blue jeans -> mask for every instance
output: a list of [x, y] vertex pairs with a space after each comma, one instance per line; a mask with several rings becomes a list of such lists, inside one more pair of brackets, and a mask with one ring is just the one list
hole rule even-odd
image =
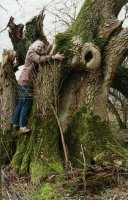
[[18, 85], [19, 93], [19, 99], [13, 116], [13, 124], [19, 125], [21, 127], [25, 127], [27, 125], [29, 116], [30, 116], [31, 111], [33, 102], [33, 87], [29, 85]]

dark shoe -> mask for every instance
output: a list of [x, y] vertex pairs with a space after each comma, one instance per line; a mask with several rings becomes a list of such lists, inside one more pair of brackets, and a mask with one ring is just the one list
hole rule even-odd
[[20, 133], [30, 133], [32, 131], [26, 127], [22, 127], [22, 129], [20, 126]]
[[19, 128], [19, 125], [14, 124], [13, 126], [13, 130], [19, 130], [20, 126]]

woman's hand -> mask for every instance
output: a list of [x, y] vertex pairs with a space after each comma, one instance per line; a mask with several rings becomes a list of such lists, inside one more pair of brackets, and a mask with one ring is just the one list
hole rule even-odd
[[53, 55], [52, 58], [52, 59], [61, 60], [62, 60], [66, 57], [62, 54], [56, 53], [58, 54]]

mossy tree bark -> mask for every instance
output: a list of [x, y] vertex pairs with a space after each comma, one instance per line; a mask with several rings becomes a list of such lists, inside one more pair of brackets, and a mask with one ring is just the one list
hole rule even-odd
[[4, 62], [0, 63], [0, 133], [1, 137], [0, 146], [0, 155], [1, 153], [0, 163], [6, 162], [10, 161], [10, 155], [11, 157], [14, 153], [15, 149], [15, 139], [12, 135], [10, 129], [11, 131], [11, 120], [14, 108], [15, 108], [15, 106], [17, 98], [17, 91], [16, 89], [17, 85], [14, 72], [13, 64], [16, 54], [13, 50], [9, 50], [11, 51], [4, 49], [2, 57]]
[[[56, 36], [55, 46], [52, 50], [53, 53], [60, 52], [65, 54], [66, 58], [62, 63], [58, 62], [47, 63], [39, 68], [39, 72], [35, 81], [35, 101], [30, 122], [32, 133], [30, 136], [20, 136], [18, 140], [16, 152], [12, 159], [11, 165], [18, 169], [20, 173], [24, 173], [30, 171], [34, 181], [46, 175], [50, 172], [63, 172], [60, 144], [60, 138], [59, 133], [64, 134], [70, 160], [77, 165], [83, 161], [78, 162], [84, 155], [88, 163], [94, 161], [100, 164], [106, 163], [113, 164], [112, 162], [115, 152], [120, 151], [119, 156], [123, 150], [118, 150], [119, 148], [112, 135], [107, 123], [108, 119], [108, 96], [110, 87], [119, 67], [127, 55], [128, 49], [128, 32], [127, 28], [123, 29], [122, 24], [117, 18], [122, 6], [126, 4], [128, 0], [106, 0], [86, 0], [82, 7], [78, 16], [75, 22], [69, 30]], [[34, 40], [39, 39], [43, 40], [47, 46], [48, 42], [42, 30], [42, 25], [44, 17], [43, 12], [27, 23], [25, 32], [23, 32], [23, 25], [15, 25], [14, 21], [11, 17], [9, 24], [9, 35], [13, 44], [14, 49], [17, 53], [17, 62], [16, 68], [19, 63], [23, 64], [27, 48]], [[81, 156], [81, 151], [85, 154]], [[111, 151], [111, 157], [109, 154]]]

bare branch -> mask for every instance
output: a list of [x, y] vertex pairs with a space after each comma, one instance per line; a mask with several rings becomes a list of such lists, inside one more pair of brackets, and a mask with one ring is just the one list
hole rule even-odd
[[109, 98], [108, 100], [108, 104], [110, 109], [115, 116], [119, 125], [120, 128], [126, 128], [126, 126], [123, 122], [118, 111], [115, 106]]
[[0, 33], [1, 33], [6, 30], [8, 26], [5, 26], [7, 27], [0, 31]]
[[69, 28], [70, 26], [70, 24], [64, 19], [57, 14], [51, 11], [46, 9], [47, 11], [57, 17], [63, 22], [65, 23], [63, 24], [66, 24]]
[[127, 3], [128, 3], [128, 0], [120, 0], [116, 1], [118, 0], [113, 0], [113, 4], [114, 2], [113, 7], [113, 11], [116, 16], [118, 16], [119, 13], [123, 6]]
[[[105, 60], [106, 66], [106, 70], [107, 74], [106, 79], [110, 80], [113, 76], [118, 67], [119, 67], [128, 54], [128, 28], [123, 29], [118, 35], [116, 35], [110, 39], [110, 41], [106, 48], [104, 53], [106, 54]], [[117, 56], [118, 54], [118, 58]]]
[[4, 7], [0, 5], [0, 9], [1, 8], [7, 12], [8, 12]]

